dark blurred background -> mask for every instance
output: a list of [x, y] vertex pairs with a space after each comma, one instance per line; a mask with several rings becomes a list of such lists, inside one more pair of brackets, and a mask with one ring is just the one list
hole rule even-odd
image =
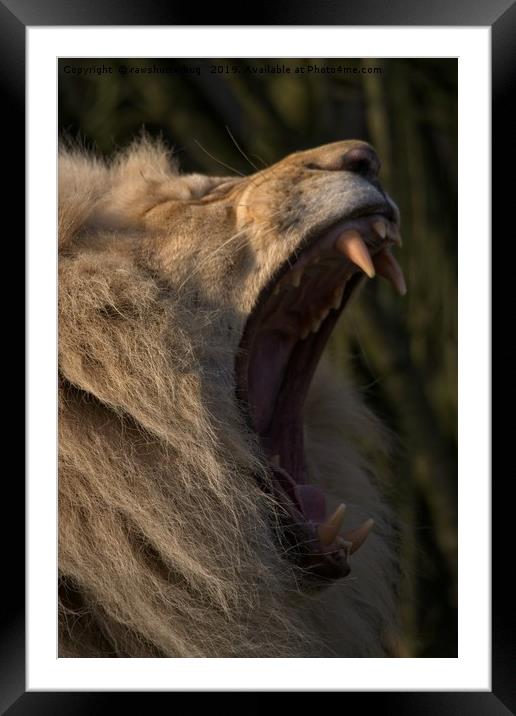
[[[408, 283], [408, 295], [401, 300], [385, 281], [371, 281], [351, 311], [344, 313], [329, 348], [343, 372], [351, 373], [369, 401], [396, 435], [392, 496], [404, 524], [402, 539], [404, 574], [402, 592], [404, 631], [402, 650], [405, 656], [448, 657], [457, 656], [457, 69], [455, 59], [316, 59], [116, 60], [59, 60], [59, 129], [106, 156], [127, 144], [144, 125], [151, 135], [161, 135], [174, 148], [183, 170], [219, 174], [232, 173], [220, 163], [246, 175], [255, 171], [236, 146], [236, 142], [257, 168], [273, 163], [290, 152], [352, 137], [371, 141], [382, 159], [381, 181], [401, 209], [403, 249], [397, 253]], [[148, 68], [152, 73], [136, 73], [135, 68]]]

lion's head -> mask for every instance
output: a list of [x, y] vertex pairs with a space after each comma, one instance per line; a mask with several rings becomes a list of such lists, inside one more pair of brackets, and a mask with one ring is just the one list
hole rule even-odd
[[[326, 598], [317, 587], [349, 582], [338, 617], [342, 646], [332, 647], [348, 656], [385, 653], [384, 631], [392, 622], [394, 567], [388, 512], [352, 439], [360, 432], [376, 435], [376, 424], [347, 388], [309, 388], [323, 350], [337, 319], [366, 276], [383, 275], [403, 294], [405, 279], [390, 250], [399, 242], [399, 212], [378, 181], [379, 159], [365, 142], [345, 141], [294, 154], [248, 177], [213, 177], [181, 174], [162, 145], [142, 140], [108, 164], [75, 150], [62, 152], [60, 168], [60, 555], [62, 652], [66, 654], [134, 656], [266, 656], [311, 654], [325, 653], [319, 609]], [[344, 506], [328, 511], [321, 483], [330, 483], [332, 496], [349, 501], [352, 526], [341, 534]], [[379, 525], [357, 556], [351, 556], [364, 542], [374, 521]]]

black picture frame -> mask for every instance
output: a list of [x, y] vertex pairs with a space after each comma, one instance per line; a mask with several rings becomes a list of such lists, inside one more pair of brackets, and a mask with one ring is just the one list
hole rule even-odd
[[[490, 26], [492, 34], [492, 147], [493, 156], [492, 234], [502, 237], [503, 223], [511, 206], [514, 182], [505, 182], [500, 169], [514, 165], [513, 116], [507, 109], [513, 94], [516, 62], [516, 7], [511, 0], [473, 2], [465, 0], [404, 3], [400, 0], [384, 3], [374, 0], [362, 0], [360, 4], [285, 0], [281, 4], [264, 0], [253, 15], [251, 24], [245, 16], [242, 5], [228, 13], [229, 5], [203, 7], [203, 25], [285, 25]], [[199, 10], [192, 7], [179, 8], [162, 0], [147, 0], [145, 4], [130, 0], [68, 0], [64, 2], [39, 2], [35, 0], [1, 0], [0, 5], [0, 78], [3, 102], [4, 147], [16, 147], [15, 161], [10, 162], [6, 201], [10, 206], [24, 214], [25, 175], [24, 138], [25, 39], [27, 26], [136, 25], [198, 25]], [[513, 510], [507, 491], [513, 460], [508, 465], [493, 482], [492, 685], [492, 692], [348, 692], [345, 696], [345, 708], [357, 696], [368, 699], [367, 707], [400, 714], [516, 714], [516, 673], [515, 618], [507, 572], [513, 559], [508, 536]], [[24, 481], [17, 469], [4, 471], [4, 522], [10, 526], [4, 541], [4, 604], [1, 627], [2, 658], [0, 662], [0, 710], [12, 714], [68, 714], [99, 713], [120, 706], [118, 699], [128, 695], [133, 709], [140, 704], [149, 711], [156, 695], [170, 699], [170, 694], [25, 692]], [[493, 297], [493, 327], [503, 320], [503, 307], [510, 305], [509, 292], [513, 269], [506, 257], [504, 245], [504, 258], [496, 264], [497, 298]], [[492, 375], [509, 376], [514, 363], [509, 349], [503, 348], [497, 356], [498, 367]], [[493, 444], [503, 448], [511, 444], [509, 433], [513, 421], [504, 421], [493, 436]], [[509, 242], [512, 233], [505, 232], [505, 241]]]

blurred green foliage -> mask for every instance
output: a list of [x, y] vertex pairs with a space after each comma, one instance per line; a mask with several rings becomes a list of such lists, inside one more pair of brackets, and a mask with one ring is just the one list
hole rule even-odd
[[[401, 300], [385, 282], [372, 281], [350, 311], [345, 312], [329, 347], [344, 372], [351, 372], [369, 400], [398, 437], [396, 442], [394, 499], [402, 519], [404, 652], [407, 656], [457, 656], [457, 237], [457, 62], [453, 59], [332, 59], [104, 60], [61, 60], [59, 71], [59, 129], [106, 155], [127, 144], [144, 125], [150, 134], [161, 134], [175, 149], [183, 170], [219, 174], [231, 172], [220, 163], [246, 175], [254, 170], [235, 143], [258, 168], [276, 161], [288, 153], [342, 139], [359, 138], [372, 142], [382, 158], [381, 180], [401, 209], [404, 246], [399, 256], [410, 291]], [[77, 75], [78, 69], [103, 66], [112, 68], [111, 72]], [[254, 71], [277, 64], [291, 68], [291, 74]], [[136, 75], [130, 68], [144, 67], [170, 71]], [[199, 73], [181, 71], [185, 64], [200, 68]], [[324, 69], [320, 72], [306, 72], [309, 65]], [[352, 69], [345, 72], [328, 71], [341, 66]], [[295, 73], [295, 67], [305, 67], [304, 73]]]

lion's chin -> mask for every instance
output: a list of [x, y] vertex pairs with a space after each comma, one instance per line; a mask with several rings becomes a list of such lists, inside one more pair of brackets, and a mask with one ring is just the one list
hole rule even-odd
[[364, 212], [363, 216], [342, 220], [303, 245], [278, 271], [262, 291], [246, 325], [236, 366], [239, 397], [248, 408], [249, 419], [260, 440], [270, 464], [274, 494], [282, 508], [281, 529], [290, 546], [288, 552], [293, 561], [319, 580], [332, 580], [350, 573], [349, 557], [363, 544], [373, 525], [373, 520], [367, 520], [358, 529], [341, 533], [346, 506], [341, 505], [328, 517], [324, 492], [318, 487], [308, 483], [303, 434], [303, 407], [310, 384], [324, 348], [339, 316], [366, 275], [372, 278], [377, 274], [389, 280], [402, 296], [406, 291], [403, 274], [390, 250], [392, 246], [401, 243], [397, 224], [393, 222], [392, 212], [387, 206], [384, 211]]

